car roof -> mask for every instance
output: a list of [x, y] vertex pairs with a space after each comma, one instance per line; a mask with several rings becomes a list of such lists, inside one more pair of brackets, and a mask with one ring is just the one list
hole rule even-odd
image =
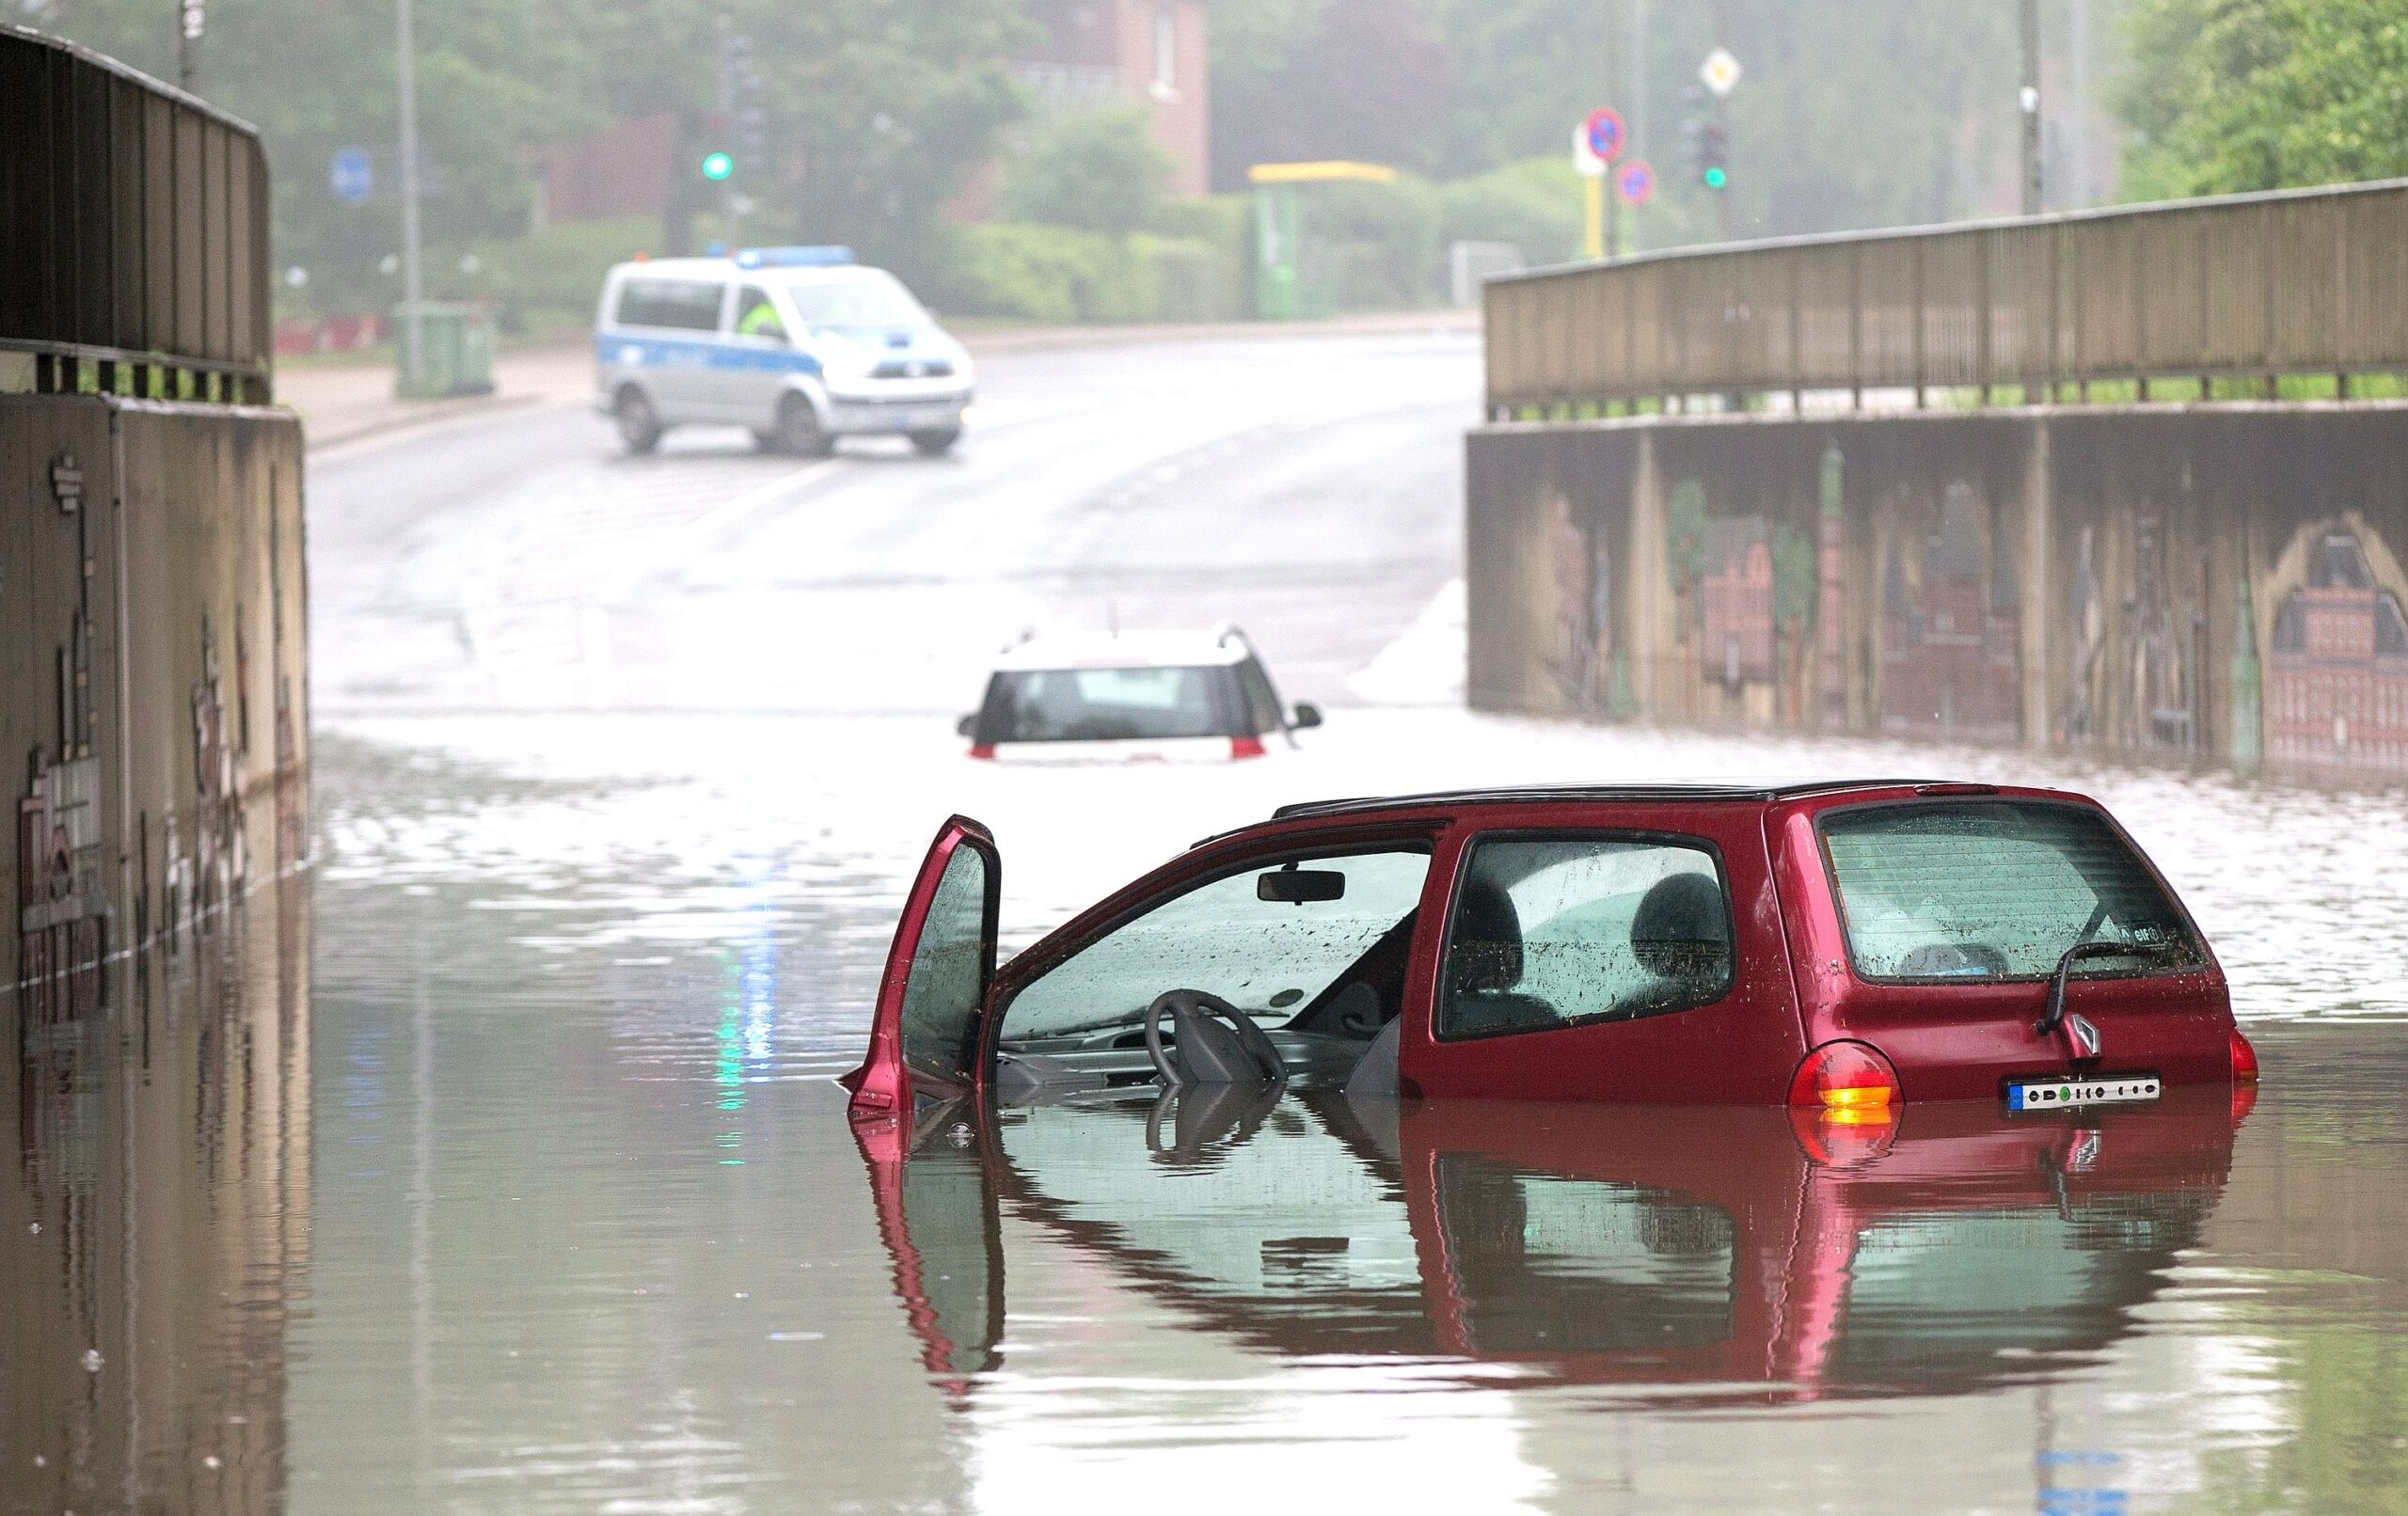
[[1201, 846], [1279, 823], [1402, 812], [1449, 811], [1481, 805], [1752, 803], [1763, 804], [1860, 793], [1906, 791], [1932, 797], [2032, 796], [2048, 792], [1980, 782], [1915, 779], [1859, 779], [1770, 783], [1643, 782], [1533, 784], [1298, 802], [1277, 807], [1270, 818], [1210, 836], [1193, 845]]
[[731, 282], [740, 275], [746, 282], [781, 285], [854, 282], [894, 277], [888, 271], [867, 265], [768, 265], [746, 267], [731, 258], [682, 257], [626, 261], [616, 265], [613, 272], [633, 277], [653, 276], [705, 278]]
[[1242, 662], [1252, 651], [1243, 635], [1232, 627], [1212, 632], [1182, 630], [1130, 630], [1108, 633], [1056, 633], [1034, 636], [1004, 651], [995, 663], [999, 671], [1099, 668], [1224, 666]]

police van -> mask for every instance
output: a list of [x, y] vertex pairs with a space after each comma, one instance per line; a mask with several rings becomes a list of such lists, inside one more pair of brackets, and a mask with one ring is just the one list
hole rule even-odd
[[618, 264], [607, 276], [596, 317], [597, 408], [611, 416], [629, 451], [650, 452], [669, 427], [692, 423], [739, 424], [751, 428], [765, 447], [803, 454], [825, 454], [839, 435], [905, 435], [924, 455], [943, 454], [958, 441], [973, 393], [973, 368], [967, 353], [891, 273], [856, 264], [847, 247], [803, 246], [746, 249], [730, 257], [642, 261]]

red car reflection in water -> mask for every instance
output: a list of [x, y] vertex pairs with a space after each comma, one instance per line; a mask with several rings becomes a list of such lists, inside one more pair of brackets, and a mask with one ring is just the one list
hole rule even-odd
[[933, 1380], [958, 1398], [1000, 1364], [1006, 1312], [1003, 1234], [1007, 1215], [1111, 1266], [1128, 1286], [1267, 1354], [1398, 1354], [1517, 1366], [1548, 1381], [1628, 1388], [1659, 1407], [1785, 1403], [1838, 1396], [1955, 1393], [2062, 1374], [2123, 1336], [2217, 1203], [2248, 1097], [2179, 1090], [2149, 1109], [2009, 1117], [1978, 1103], [1926, 1103], [1877, 1129], [1800, 1113], [1472, 1101], [1352, 1101], [1341, 1096], [1196, 1090], [987, 1111], [968, 1102], [927, 1108], [914, 1130], [895, 1115], [855, 1124], [899, 1295]]
[[1782, 787], [1642, 786], [1483, 791], [1285, 807], [1269, 821], [1209, 840], [1095, 906], [998, 969], [995, 949], [1000, 856], [984, 827], [958, 816], [943, 829], [908, 900], [879, 991], [867, 1060], [848, 1081], [858, 1118], [974, 1092], [1007, 1099], [1151, 1084], [1341, 1085], [1357, 1093], [1661, 1103], [1797, 1105], [1878, 1126], [1910, 1102], [1979, 1098], [2017, 1107], [2151, 1101], [2174, 1086], [2226, 1087], [2257, 1077], [2215, 958], [2166, 883], [2098, 803], [2076, 794], [1979, 784], [1873, 782]]

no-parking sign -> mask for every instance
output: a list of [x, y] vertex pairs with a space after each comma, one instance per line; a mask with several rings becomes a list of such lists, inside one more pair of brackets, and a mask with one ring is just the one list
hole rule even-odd
[[1642, 160], [1634, 159], [1621, 168], [1616, 177], [1616, 191], [1622, 200], [1635, 208], [1644, 206], [1651, 200], [1656, 188], [1656, 175], [1651, 166]]

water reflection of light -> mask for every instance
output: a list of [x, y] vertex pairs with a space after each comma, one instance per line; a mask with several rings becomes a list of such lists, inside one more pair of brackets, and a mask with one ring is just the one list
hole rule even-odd
[[[734, 955], [721, 954], [725, 980], [715, 1038], [714, 1085], [719, 1095], [717, 1109], [732, 1115], [746, 1109], [748, 1082], [770, 1077], [777, 1003], [778, 915], [775, 901], [779, 869], [773, 858], [744, 852], [732, 860], [739, 876], [730, 891], [737, 902], [735, 913], [743, 925]], [[720, 1133], [716, 1145], [727, 1154], [719, 1161], [728, 1166], [741, 1166], [741, 1128]]]

